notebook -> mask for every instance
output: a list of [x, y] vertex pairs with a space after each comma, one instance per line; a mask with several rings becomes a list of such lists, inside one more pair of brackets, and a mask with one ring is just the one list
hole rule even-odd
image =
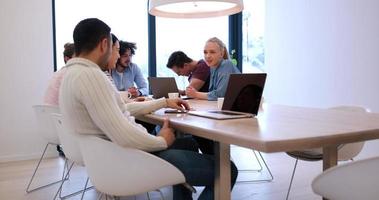
[[222, 108], [222, 110], [193, 111], [189, 111], [188, 114], [204, 117], [215, 119], [225, 119], [248, 118], [255, 117], [258, 113], [259, 108], [264, 87], [266, 78], [266, 73], [257, 73], [253, 74], [230, 74], [229, 80]]
[[168, 98], [168, 93], [177, 92], [179, 92], [175, 79], [176, 78], [170, 77], [148, 77], [149, 84], [151, 93], [153, 94], [153, 98], [157, 99], [158, 98], [164, 97]]

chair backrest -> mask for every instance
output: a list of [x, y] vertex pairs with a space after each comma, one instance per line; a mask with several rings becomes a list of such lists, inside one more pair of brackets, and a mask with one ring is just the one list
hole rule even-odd
[[53, 123], [51, 116], [52, 113], [60, 113], [59, 107], [55, 106], [47, 105], [35, 105], [31, 106], [33, 107], [37, 120], [37, 122], [39, 126], [39, 131], [43, 137], [43, 138], [47, 140], [48, 143], [55, 144], [60, 144], [56, 129]]
[[165, 186], [173, 185], [185, 182], [185, 177], [178, 169], [169, 163], [149, 153], [137, 149], [121, 147], [116, 144], [94, 136], [84, 136], [80, 138], [80, 146], [88, 174], [95, 188], [105, 194], [119, 196], [126, 196], [139, 194], [158, 189]]
[[57, 130], [59, 138], [61, 142], [62, 147], [66, 157], [70, 160], [75, 162], [75, 163], [79, 165], [84, 166], [84, 164], [82, 156], [79, 145], [79, 139], [81, 136], [75, 133], [73, 129], [67, 124], [65, 122], [61, 114], [52, 114], [52, 116], [53, 122]]
[[376, 172], [379, 168], [379, 157], [372, 158], [358, 161], [351, 162], [331, 168], [325, 171], [314, 179], [312, 183], [312, 188], [315, 193], [320, 195], [328, 199], [335, 200], [374, 200], [378, 199], [379, 195], [378, 184], [379, 177], [379, 173]]
[[[356, 143], [352, 143], [341, 145], [338, 151], [338, 160], [341, 161], [349, 160], [353, 158], [359, 154], [363, 148], [364, 144], [364, 142], [358, 142]], [[369, 112], [369, 110], [363, 107], [357, 106], [339, 106], [330, 108], [331, 109], [339, 110], [343, 111], [354, 112], [360, 112], [364, 113], [365, 112]]]

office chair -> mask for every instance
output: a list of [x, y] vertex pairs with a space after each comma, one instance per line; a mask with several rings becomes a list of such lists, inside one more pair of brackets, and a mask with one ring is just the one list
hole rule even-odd
[[[297, 165], [299, 158], [300, 160], [309, 161], [318, 161], [323, 159], [322, 150], [322, 148], [318, 148], [316, 149], [312, 149], [301, 151], [299, 151], [287, 152], [288, 155], [296, 159], [287, 193], [286, 200], [288, 200], [289, 195], [294, 177]], [[360, 153], [364, 145], [364, 142], [359, 142], [355, 143], [345, 144], [339, 146], [338, 149], [338, 161], [342, 161], [351, 160]], [[329, 109], [331, 109], [350, 112], [369, 112], [369, 110], [365, 108], [357, 106], [339, 106], [337, 107], [333, 107]]]
[[[84, 167], [84, 164], [82, 156], [79, 147], [78, 141], [81, 136], [75, 133], [73, 129], [71, 129], [69, 125], [65, 124], [61, 114], [53, 114], [51, 115], [54, 124], [58, 133], [59, 138], [61, 142], [62, 147], [65, 153], [67, 159], [72, 162], [66, 174], [66, 177], [68, 177], [71, 170], [74, 164]], [[85, 198], [84, 197], [85, 191], [94, 188], [92, 187], [87, 187], [89, 179], [88, 177], [85, 184], [84, 189], [78, 191], [63, 197], [61, 196], [62, 188], [66, 179], [62, 181], [60, 186], [54, 197], [54, 200], [57, 198], [58, 194], [59, 194], [61, 199], [63, 199], [82, 193], [81, 199]]]
[[47, 143], [44, 149], [36, 167], [30, 180], [26, 189], [26, 192], [29, 193], [43, 188], [60, 182], [64, 179], [66, 166], [66, 162], [65, 161], [62, 177], [60, 180], [50, 183], [45, 185], [39, 186], [33, 189], [30, 189], [30, 187], [38, 170], [41, 163], [45, 155], [47, 149], [49, 145], [60, 145], [60, 143], [56, 129], [53, 123], [50, 115], [53, 113], [60, 113], [59, 108], [60, 107], [48, 105], [34, 105], [31, 107], [33, 107], [39, 127], [39, 132], [43, 138], [47, 141]]
[[378, 185], [379, 174], [377, 173], [379, 166], [379, 157], [374, 157], [376, 158], [371, 158], [352, 162], [330, 168], [319, 175], [313, 180], [312, 185], [313, 192], [325, 198], [333, 200], [374, 200], [378, 199], [379, 195]]
[[[264, 164], [265, 169], [266, 168], [269, 174], [269, 178], [265, 179], [260, 179], [242, 180], [236, 182], [239, 183], [250, 183], [265, 182], [269, 182], [273, 181], [274, 177], [271, 171], [263, 157], [261, 153], [261, 152], [251, 149], [255, 159], [257, 162], [259, 166], [257, 169], [245, 169], [239, 168], [239, 170], [237, 171], [244, 173], [251, 173], [258, 172], [258, 173], [262, 172]], [[262, 163], [263, 161], [263, 165], [262, 165], [261, 161]], [[257, 156], [259, 155], [259, 157]], [[258, 152], [258, 155], [257, 154]]]
[[91, 181], [96, 189], [107, 196], [115, 197], [135, 195], [158, 189], [162, 187], [179, 184], [184, 184], [188, 189], [188, 184], [185, 183], [185, 178], [181, 171], [166, 161], [151, 154], [137, 149], [122, 147], [109, 141], [93, 136], [84, 136], [80, 138], [80, 146], [84, 161]]

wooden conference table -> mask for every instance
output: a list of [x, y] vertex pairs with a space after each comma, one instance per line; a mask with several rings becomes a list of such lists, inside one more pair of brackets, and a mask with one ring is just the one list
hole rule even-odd
[[[322, 147], [324, 155], [323, 160], [323, 169], [325, 170], [337, 164], [337, 146], [341, 144], [375, 139], [379, 139], [379, 114], [375, 113], [355, 113], [335, 110], [264, 104], [257, 118], [251, 118], [227, 120], [216, 120], [184, 114], [164, 114], [164, 108], [153, 113], [138, 117], [140, 120], [161, 125], [164, 117], [169, 117], [171, 127], [184, 132], [210, 139], [215, 140], [216, 158], [216, 166], [215, 199], [226, 200], [230, 199], [230, 144], [232, 144], [268, 153], [275, 152], [282, 152], [312, 148]], [[189, 100], [191, 107], [197, 110], [203, 110], [216, 109], [218, 103], [202, 100]]]

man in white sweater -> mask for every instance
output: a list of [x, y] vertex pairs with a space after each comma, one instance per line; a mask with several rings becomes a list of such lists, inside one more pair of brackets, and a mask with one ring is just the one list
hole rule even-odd
[[[102, 137], [106, 136], [114, 142], [121, 146], [135, 148], [153, 153], [153, 154], [166, 160], [182, 171], [186, 178], [187, 183], [196, 186], [206, 186], [199, 199], [213, 199], [214, 169], [214, 159], [212, 156], [200, 154], [198, 152], [168, 148], [174, 143], [175, 139], [174, 131], [169, 126], [168, 120], [166, 119], [162, 128], [157, 136], [149, 134], [144, 127], [136, 123], [134, 117], [130, 115], [129, 111], [134, 115], [145, 114], [164, 107], [168, 107], [176, 109], [188, 109], [189, 107], [186, 101], [178, 99], [160, 99], [151, 101], [128, 104], [125, 112], [123, 114], [123, 109], [117, 102], [111, 83], [99, 66], [106, 66], [111, 54], [111, 48], [112, 44], [109, 26], [100, 20], [93, 18], [83, 20], [75, 27], [73, 37], [74, 35], [75, 50], [77, 57], [70, 60], [67, 64], [67, 71], [60, 88], [60, 108], [64, 118], [76, 133], [84, 135], [98, 135]], [[176, 185], [174, 188], [174, 200], [180, 200], [192, 199], [191, 192], [181, 185]], [[232, 162], [232, 185], [234, 185], [237, 174], [237, 169]]]

